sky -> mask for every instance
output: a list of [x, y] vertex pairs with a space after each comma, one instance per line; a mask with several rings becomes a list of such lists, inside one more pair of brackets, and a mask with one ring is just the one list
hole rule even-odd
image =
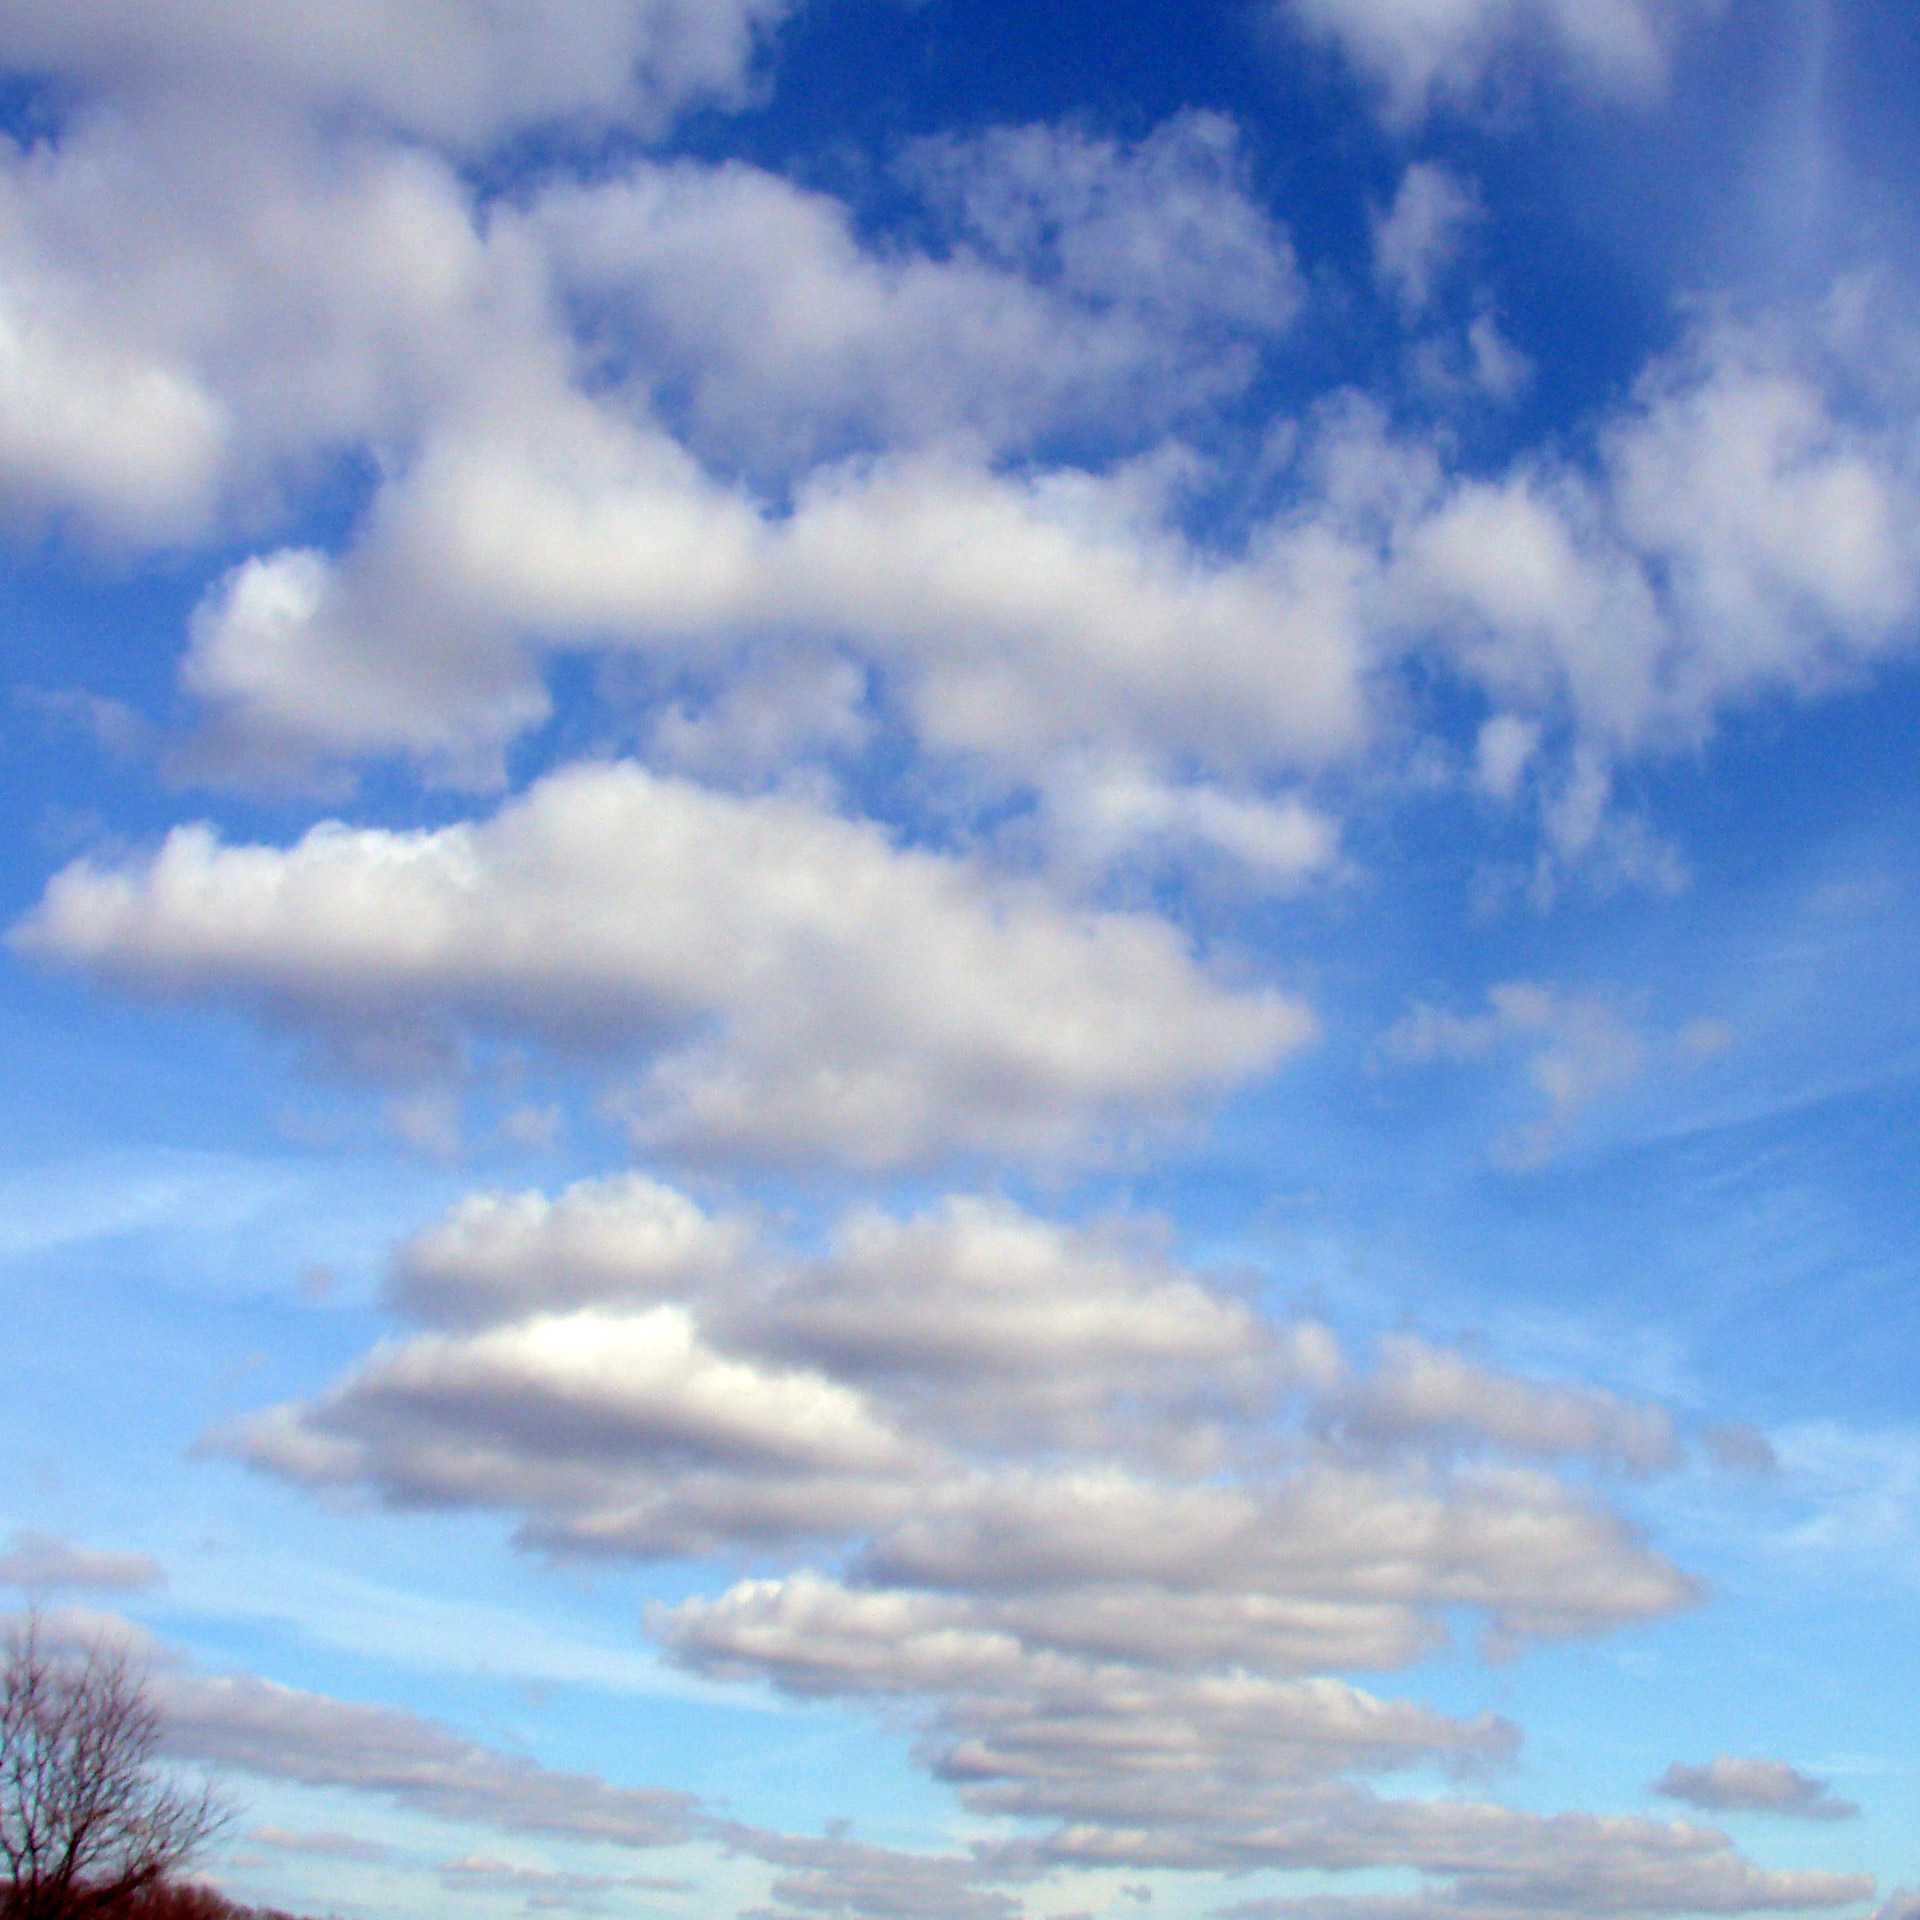
[[205, 1870], [234, 1896], [343, 1920], [561, 1912], [687, 1920], [1564, 1920], [1920, 1915], [1920, 1183], [1920, 308], [1920, 13], [1894, 0], [517, 0], [11, 0], [0, 19], [0, 1290], [0, 1606], [131, 1650], [167, 1719], [169, 1765], [213, 1779], [235, 1816]]

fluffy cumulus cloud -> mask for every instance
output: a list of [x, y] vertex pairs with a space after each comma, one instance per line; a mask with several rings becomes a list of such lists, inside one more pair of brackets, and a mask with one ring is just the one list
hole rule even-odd
[[609, 181], [543, 192], [526, 210], [523, 223], [584, 315], [584, 347], [634, 406], [663, 392], [692, 444], [710, 458], [771, 477], [853, 446], [903, 445], [962, 435], [991, 450], [1014, 453], [1063, 430], [1126, 448], [1237, 393], [1252, 376], [1262, 344], [1285, 333], [1302, 299], [1288, 236], [1249, 190], [1238, 127], [1219, 115], [1184, 113], [1132, 144], [1047, 125], [921, 143], [900, 162], [901, 190], [919, 197], [949, 239], [943, 251], [876, 250], [859, 239], [850, 205], [749, 166], [638, 165]]
[[[417, 1144], [454, 1151], [471, 1089], [508, 1070], [585, 1086], [657, 1172], [609, 1171], [554, 1192], [475, 1192], [394, 1252], [386, 1337], [330, 1378], [218, 1428], [206, 1449], [331, 1497], [496, 1515], [553, 1558], [683, 1562], [647, 1630], [690, 1673], [874, 1713], [956, 1797], [974, 1843], [923, 1856], [716, 1820], [682, 1794], [550, 1769], [411, 1714], [168, 1665], [158, 1676], [176, 1756], [553, 1844], [704, 1845], [758, 1862], [780, 1914], [1016, 1920], [1031, 1882], [1101, 1870], [1368, 1872], [1367, 1891], [1242, 1901], [1239, 1920], [1579, 1920], [1833, 1908], [1873, 1897], [1857, 1875], [1763, 1869], [1707, 1825], [1494, 1805], [1520, 1729], [1385, 1683], [1453, 1644], [1496, 1658], [1662, 1622], [1703, 1596], [1629, 1510], [1688, 1450], [1671, 1412], [1593, 1383], [1527, 1378], [1405, 1328], [1368, 1348], [1180, 1257], [1153, 1223], [1016, 1204], [993, 1182], [1124, 1167], [1272, 1077], [1316, 1032], [1284, 916], [1360, 902], [1409, 793], [1440, 794], [1520, 843], [1511, 891], [1546, 909], [1568, 873], [1680, 892], [1684, 863], [1619, 797], [1650, 760], [1698, 750], [1733, 711], [1852, 685], [1911, 647], [1920, 576], [1914, 396], [1847, 300], [1700, 309], [1592, 415], [1530, 444], [1499, 261], [1502, 180], [1486, 138], [1536, 69], [1645, 104], [1711, 0], [1270, 0], [1293, 34], [1338, 47], [1391, 124], [1361, 128], [1380, 191], [1289, 225], [1279, 150], [1217, 110], [937, 129], [782, 172], [772, 117], [730, 158], [723, 114], [753, 102], [791, 0], [362, 0], [307, 10], [243, 0], [14, 0], [0, 42], [23, 106], [0, 145], [0, 518], [59, 562], [170, 568], [185, 618], [167, 724], [79, 687], [27, 701], [221, 795], [271, 788], [297, 824], [190, 825], [66, 861], [10, 934], [13, 952], [151, 997], [241, 1005], [325, 1071], [383, 1089]], [[1477, 1002], [1436, 990], [1383, 1043], [1402, 1068], [1517, 1056], [1528, 1102], [1493, 1157], [1529, 1169], [1640, 1079], [1726, 1043], [1710, 1022], [1662, 1038], [1611, 995], [1511, 976]], [[448, 1893], [586, 1907], [652, 1886], [609, 1868], [520, 1859], [513, 1840], [439, 1861]], [[1695, 1808], [1837, 1819], [1853, 1809], [1783, 1761], [1674, 1763], [1655, 1790]], [[27, 1589], [147, 1585], [150, 1562], [21, 1533], [0, 1578]], [[367, 1858], [326, 1819], [261, 1832], [278, 1853]], [[1699, 1436], [1711, 1458], [1769, 1471], [1769, 1443], [1734, 1425]], [[552, 1144], [565, 1117], [536, 1091], [499, 1136]], [[1486, 108], [1469, 178], [1444, 146], [1448, 116]], [[936, 1172], [975, 1183], [943, 1198], [873, 1185]], [[761, 1179], [815, 1220], [775, 1225]], [[394, 824], [430, 788], [432, 825]]]
[[[1324, 1327], [1275, 1321], [1119, 1230], [1063, 1229], [1003, 1203], [955, 1198], [912, 1219], [856, 1210], [820, 1255], [800, 1259], [638, 1175], [544, 1197], [481, 1195], [398, 1251], [395, 1298], [433, 1324], [381, 1347], [319, 1400], [252, 1416], [224, 1442], [255, 1462], [320, 1484], [370, 1484], [398, 1502], [505, 1507], [548, 1543], [647, 1554], [810, 1538], [857, 1550], [863, 1578], [963, 1602], [996, 1631], [1011, 1625], [1069, 1652], [1203, 1663], [1243, 1654], [1263, 1665], [1394, 1664], [1438, 1633], [1437, 1609], [1477, 1607], [1507, 1639], [1591, 1632], [1687, 1604], [1692, 1586], [1604, 1510], [1523, 1461], [1573, 1452], [1643, 1470], [1671, 1459], [1672, 1438], [1658, 1411], [1506, 1379], [1433, 1349], [1405, 1350], [1359, 1385]], [[1271, 1458], [1276, 1423], [1305, 1400], [1368, 1426], [1364, 1452], [1301, 1435], [1296, 1459]], [[1464, 1426], [1462, 1381], [1494, 1402], [1473, 1431], [1511, 1459], [1447, 1461], [1427, 1445], [1437, 1427]]]
[[582, 646], [725, 682], [741, 649], [768, 629], [856, 649], [916, 739], [1004, 785], [1052, 771], [1062, 750], [1190, 758], [1243, 776], [1322, 763], [1355, 747], [1367, 732], [1354, 584], [1362, 562], [1326, 529], [1276, 530], [1252, 554], [1209, 553], [1172, 524], [1189, 464], [1176, 450], [1113, 470], [994, 471], [955, 444], [825, 464], [808, 473], [783, 515], [698, 466], [676, 440], [572, 401], [522, 430], [443, 434], [425, 446], [377, 500], [359, 545], [338, 560], [299, 548], [243, 562], [198, 612], [184, 677], [209, 710], [209, 754], [245, 768], [403, 749], [458, 777], [481, 777], [501, 748], [547, 708], [538, 672], [540, 650]]
[[[1829, 314], [1710, 326], [1654, 367], [1580, 454], [1523, 453], [1503, 472], [1456, 472], [1451, 441], [1338, 400], [1271, 439], [1294, 457], [1243, 503], [1244, 469], [1182, 439], [1247, 391], [1303, 299], [1291, 242], [1253, 189], [1238, 130], [1217, 115], [1184, 113], [1130, 142], [1054, 127], [1003, 128], [911, 147], [894, 176], [937, 241], [876, 245], [849, 204], [747, 164], [630, 158], [585, 182], [559, 174], [485, 201], [432, 149], [300, 125], [266, 142], [253, 123], [159, 104], [75, 119], [58, 141], [8, 148], [0, 165], [0, 464], [9, 512], [145, 547], [237, 538], [250, 547], [198, 608], [181, 671], [203, 725], [183, 765], [225, 779], [312, 777], [398, 751], [461, 783], [500, 780], [507, 748], [549, 713], [552, 654], [583, 649], [632, 665], [656, 689], [651, 740], [696, 759], [728, 711], [753, 710], [761, 764], [903, 737], [998, 796], [1037, 788], [1077, 861], [1130, 841], [1219, 854], [1267, 888], [1327, 866], [1332, 832], [1284, 783], [1369, 755], [1403, 669], [1438, 662], [1490, 706], [1475, 777], [1490, 796], [1535, 798], [1554, 850], [1578, 859], [1604, 837], [1611, 768], [1622, 756], [1695, 744], [1730, 704], [1833, 684], [1903, 643], [1915, 595], [1915, 485], [1902, 405], [1852, 401], [1859, 351]], [[1443, 166], [1420, 162], [1377, 222], [1375, 267], [1388, 298], [1428, 304], [1479, 203]], [[347, 456], [370, 458], [379, 484], [337, 551], [269, 537], [316, 476]], [[1508, 392], [1517, 364], [1482, 311], [1474, 364]], [[768, 672], [768, 637], [813, 648], [814, 673]], [[1232, 536], [1196, 538], [1195, 509], [1227, 504]], [[73, 44], [135, 39], [74, 17]], [[435, 30], [491, 45], [452, 5]], [[671, 10], [608, 9], [637, 33]]]
[[0, 374], [9, 396], [0, 450], [9, 519], [50, 518], [120, 544], [165, 547], [258, 528], [281, 513], [328, 459], [403, 435], [432, 395], [444, 403], [490, 364], [496, 375], [540, 338], [538, 274], [487, 244], [453, 166], [427, 150], [366, 140], [330, 146], [302, 133], [263, 143], [222, 115], [182, 111], [83, 115], [54, 140], [0, 144]]
[[[1790, 340], [1727, 324], [1710, 326], [1644, 376], [1631, 403], [1605, 427], [1598, 470], [1527, 461], [1506, 479], [1455, 484], [1406, 528], [1400, 590], [1445, 631], [1447, 647], [1496, 702], [1525, 710], [1549, 691], [1591, 744], [1606, 751], [1699, 738], [1721, 710], [1768, 690], [1802, 691], [1833, 681], [1907, 639], [1915, 592], [1916, 496], [1910, 458], [1895, 432], [1847, 410]], [[1590, 840], [1598, 815], [1570, 785], [1563, 836]], [[1518, 743], [1495, 752], [1489, 784], [1504, 784], [1497, 765]]]
[[0, 58], [15, 68], [83, 81], [121, 98], [151, 96], [214, 108], [235, 95], [306, 113], [364, 115], [385, 127], [469, 146], [481, 146], [518, 127], [552, 120], [626, 124], [657, 133], [674, 109], [691, 100], [735, 97], [760, 37], [790, 9], [780, 0], [520, 0], [497, 6], [474, 0], [406, 0], [400, 5], [347, 4], [310, 15], [251, 0], [202, 0], [162, 13], [103, 0], [62, 5], [27, 0], [0, 27]]
[[1325, 865], [1331, 840], [1311, 809], [1273, 798], [1275, 783], [1362, 760], [1381, 732], [1372, 692], [1410, 664], [1439, 665], [1491, 709], [1474, 744], [1474, 780], [1489, 797], [1533, 805], [1555, 860], [1603, 859], [1625, 877], [1676, 885], [1677, 863], [1610, 803], [1622, 760], [1696, 746], [1730, 709], [1843, 684], [1905, 644], [1915, 599], [1920, 495], [1900, 425], [1849, 408], [1797, 330], [1712, 326], [1651, 371], [1584, 457], [1531, 454], [1491, 477], [1451, 472], [1444, 438], [1400, 431], [1367, 406], [1331, 405], [1309, 419], [1291, 466], [1291, 500], [1227, 550], [1200, 546], [1179, 524], [1202, 470], [1170, 444], [1119, 466], [995, 469], [949, 438], [807, 468], [778, 513], [743, 480], [720, 478], [657, 423], [551, 388], [524, 414], [437, 432], [397, 467], [344, 555], [289, 549], [243, 562], [201, 607], [184, 673], [207, 710], [209, 764], [298, 767], [400, 748], [459, 778], [484, 778], [505, 745], [548, 707], [538, 667], [547, 649], [589, 646], [692, 681], [719, 704], [769, 628], [845, 654], [854, 675], [832, 716], [807, 682], [789, 738], [851, 739], [849, 700], [995, 795], [1041, 789], [1066, 852], [1133, 840], [1223, 851], [1249, 874], [1286, 881]]
[[410, 1315], [444, 1328], [480, 1326], [588, 1304], [639, 1305], [711, 1291], [730, 1279], [749, 1257], [751, 1222], [711, 1215], [678, 1190], [636, 1173], [579, 1183], [552, 1199], [543, 1194], [481, 1191], [460, 1202], [441, 1222], [411, 1237], [395, 1254], [391, 1291], [395, 1303]]
[[[818, 1565], [652, 1609], [649, 1627], [675, 1659], [705, 1676], [913, 1716], [918, 1760], [978, 1815], [1038, 1824], [1039, 1835], [959, 1863], [885, 1862], [884, 1883], [933, 1873], [959, 1911], [1001, 1911], [1007, 1877], [1085, 1867], [1405, 1866], [1457, 1877], [1460, 1893], [1517, 1911], [1588, 1872], [1609, 1876], [1622, 1911], [1823, 1906], [1861, 1897], [1852, 1878], [1763, 1874], [1701, 1828], [1516, 1815], [1478, 1801], [1382, 1799], [1373, 1780], [1398, 1773], [1488, 1774], [1514, 1755], [1519, 1730], [1493, 1714], [1462, 1718], [1328, 1677], [1336, 1669], [1403, 1667], [1441, 1643], [1459, 1612], [1481, 1617], [1496, 1650], [1659, 1618], [1694, 1601], [1696, 1587], [1591, 1494], [1533, 1462], [1573, 1459], [1640, 1474], [1674, 1462], [1668, 1417], [1603, 1394], [1521, 1381], [1405, 1338], [1364, 1371], [1314, 1322], [1277, 1321], [1221, 1283], [1171, 1262], [1139, 1224], [1067, 1229], [998, 1201], [954, 1197], [910, 1218], [858, 1208], [811, 1254], [792, 1253], [745, 1217], [711, 1213], [649, 1177], [629, 1174], [546, 1195], [477, 1194], [396, 1250], [391, 1298], [430, 1324], [382, 1345], [320, 1397], [247, 1417], [214, 1443], [295, 1482], [369, 1490], [398, 1505], [482, 1506], [517, 1516], [531, 1542], [591, 1555], [805, 1554]], [[790, 1883], [789, 1905], [856, 1901], [820, 1861]], [[882, 1866], [855, 1850], [833, 1872]]]
[[984, 1148], [1064, 1152], [1094, 1133], [1158, 1121], [1261, 1070], [1310, 1036], [1311, 1017], [1291, 998], [1215, 979], [1168, 924], [1142, 913], [1064, 911], [1036, 890], [968, 860], [896, 848], [879, 828], [790, 798], [733, 798], [623, 763], [556, 773], [485, 823], [417, 834], [320, 826], [291, 848], [225, 846], [203, 828], [177, 829], [150, 861], [119, 869], [82, 862], [60, 875], [16, 944], [155, 992], [234, 994], [332, 1043], [345, 1059], [408, 1061], [473, 1025], [533, 1036], [560, 1048], [605, 1047], [652, 1055], [627, 1097], [640, 1138], [689, 1148], [891, 1165]]

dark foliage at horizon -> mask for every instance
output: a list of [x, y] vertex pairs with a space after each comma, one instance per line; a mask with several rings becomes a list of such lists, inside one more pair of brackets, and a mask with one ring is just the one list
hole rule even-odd
[[[196, 1882], [171, 1882], [148, 1886], [137, 1893], [96, 1907], [85, 1907], [90, 1920], [303, 1920], [281, 1908], [251, 1906], [234, 1900], [207, 1884]], [[0, 1887], [0, 1920], [10, 1920], [15, 1910], [14, 1889]]]

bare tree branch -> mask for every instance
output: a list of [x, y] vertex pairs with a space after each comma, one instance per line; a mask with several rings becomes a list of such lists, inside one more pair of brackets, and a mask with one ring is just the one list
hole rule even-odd
[[162, 1728], [142, 1673], [124, 1652], [96, 1641], [75, 1645], [53, 1643], [36, 1611], [7, 1631], [0, 1674], [0, 1871], [0, 1920], [81, 1920], [113, 1913], [184, 1866], [228, 1818], [207, 1788], [194, 1793], [168, 1780], [155, 1763]]

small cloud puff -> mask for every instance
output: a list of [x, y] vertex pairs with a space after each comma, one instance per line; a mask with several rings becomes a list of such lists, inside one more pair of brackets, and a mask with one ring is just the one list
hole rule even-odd
[[14, 1533], [11, 1549], [0, 1555], [0, 1582], [36, 1591], [64, 1587], [128, 1591], [160, 1585], [166, 1577], [158, 1563], [144, 1553], [95, 1550], [76, 1546], [63, 1537], [45, 1532], [29, 1530]]
[[1440, 166], [1418, 162], [1405, 170], [1391, 207], [1373, 218], [1374, 276], [1412, 315], [1427, 307], [1435, 295], [1439, 278], [1457, 256], [1469, 229], [1485, 215], [1476, 192]]
[[1404, 126], [1440, 104], [1474, 105], [1497, 86], [1523, 53], [1545, 54], [1566, 79], [1589, 93], [1631, 98], [1654, 94], [1665, 79], [1674, 25], [1706, 10], [1713, 0], [1420, 0], [1276, 0], [1276, 11], [1294, 15], [1307, 30], [1335, 42], [1359, 71], [1380, 87], [1387, 118]]
[[1761, 1758], [1738, 1758], [1722, 1754], [1701, 1767], [1674, 1762], [1652, 1789], [1656, 1793], [1711, 1812], [1749, 1811], [1820, 1821], [1842, 1820], [1858, 1815], [1858, 1804], [1830, 1797], [1828, 1782], [1804, 1774], [1784, 1762]]

